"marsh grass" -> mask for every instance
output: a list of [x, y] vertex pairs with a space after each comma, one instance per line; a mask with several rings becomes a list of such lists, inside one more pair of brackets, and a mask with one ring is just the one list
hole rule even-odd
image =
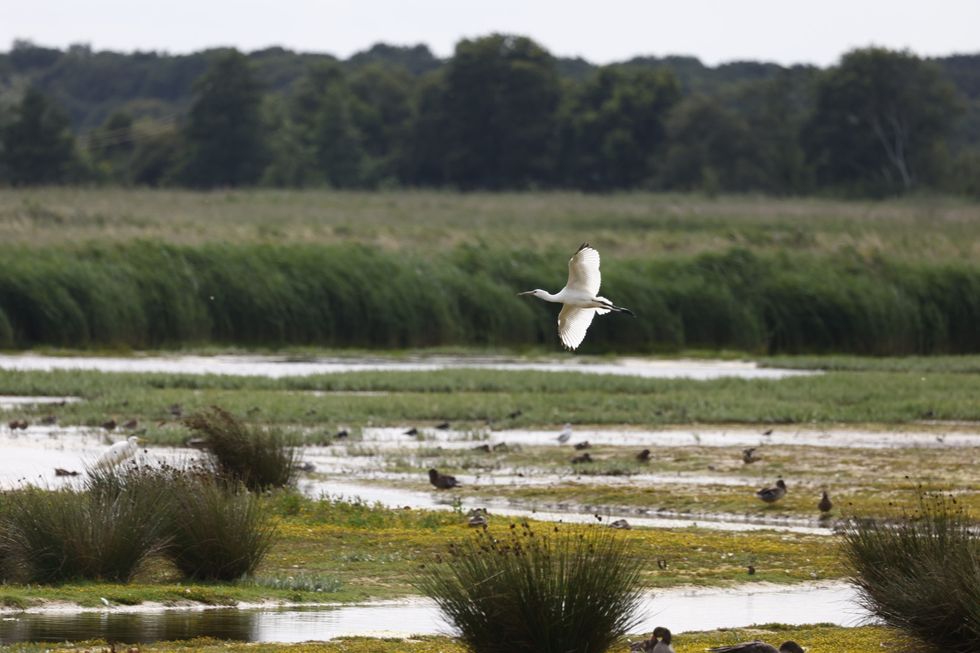
[[[438, 253], [389, 252], [377, 247], [261, 244], [180, 246], [141, 240], [127, 245], [64, 245], [45, 250], [15, 249], [0, 260], [0, 347], [19, 348], [46, 346], [141, 348], [220, 343], [267, 347], [306, 346], [393, 348], [449, 346], [557, 347], [554, 307], [517, 296], [515, 292], [536, 287], [558, 288], [564, 280], [566, 252], [461, 245]], [[918, 262], [842, 252], [813, 255], [759, 252], [732, 245], [724, 250], [663, 259], [640, 256], [604, 262], [604, 292], [641, 317], [610, 316], [593, 324], [583, 352], [646, 352], [704, 348], [770, 353], [844, 353], [882, 355], [980, 352], [980, 270], [970, 258]]]
[[485, 530], [470, 538], [451, 545], [447, 558], [420, 570], [414, 584], [425, 595], [432, 598], [457, 631], [466, 648], [474, 653], [604, 653], [635, 627], [641, 592], [639, 560], [631, 555], [628, 541], [607, 530], [592, 528], [562, 530], [557, 527], [542, 533], [525, 524], [512, 526], [509, 535], [499, 540]]
[[980, 650], [980, 535], [977, 524], [949, 496], [921, 494], [917, 512], [905, 514], [897, 520], [852, 519], [843, 532], [843, 553], [853, 570], [851, 582], [859, 591], [863, 605], [881, 621], [915, 639], [928, 651], [951, 653], [966, 653]]
[[0, 534], [2, 546], [15, 569], [15, 575], [29, 582], [54, 583], [77, 579], [86, 579], [127, 582], [148, 558], [164, 549], [167, 544], [166, 530], [169, 513], [166, 494], [158, 484], [148, 484], [128, 492], [96, 492], [74, 489], [47, 490], [35, 488], [7, 492], [5, 498], [6, 509]]
[[228, 479], [244, 484], [250, 490], [257, 491], [286, 486], [293, 481], [298, 455], [295, 448], [288, 446], [285, 436], [278, 430], [263, 430], [249, 426], [224, 409], [214, 406], [209, 409], [195, 414], [184, 420], [185, 425], [201, 437], [206, 438], [206, 451], [218, 471]]
[[197, 580], [232, 581], [254, 572], [275, 541], [276, 531], [270, 510], [263, 505], [261, 497], [246, 490], [243, 485], [218, 479], [187, 476], [174, 489], [172, 517], [168, 525], [170, 540], [165, 553], [185, 576]]

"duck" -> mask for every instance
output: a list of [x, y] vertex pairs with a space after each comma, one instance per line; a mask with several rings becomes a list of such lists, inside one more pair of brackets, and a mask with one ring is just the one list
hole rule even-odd
[[432, 485], [438, 489], [449, 489], [460, 486], [460, 484], [456, 478], [450, 475], [441, 474], [435, 469], [433, 468], [428, 470], [429, 480]]
[[670, 630], [664, 627], [658, 626], [654, 630], [650, 639], [635, 643], [631, 645], [630, 650], [645, 653], [675, 653], [671, 645], [672, 638]]
[[729, 646], [711, 648], [707, 650], [714, 653], [805, 653], [805, 651], [800, 645], [793, 641], [787, 641], [781, 644], [778, 649], [771, 645], [761, 641], [752, 641]]
[[781, 478], [776, 481], [775, 487], [761, 489], [755, 493], [761, 500], [767, 503], [773, 503], [784, 497], [788, 491], [785, 483]]
[[576, 456], [571, 459], [571, 463], [574, 464], [590, 463], [594, 462], [590, 454], [586, 452], [586, 453]]
[[756, 447], [750, 447], [752, 448], [747, 448], [742, 451], [742, 457], [743, 463], [748, 464], [754, 463], [761, 459], [760, 457], [755, 455]]
[[451, 427], [450, 422], [446, 421], [436, 424], [435, 428], [441, 430], [447, 430]]
[[833, 504], [828, 495], [827, 491], [822, 491], [822, 497], [818, 504], [818, 508], [822, 513], [826, 513], [830, 512], [833, 507]]
[[573, 445], [575, 450], [583, 450], [591, 448], [591, 444], [587, 441], [577, 442]]
[[646, 463], [650, 460], [651, 454], [650, 449], [644, 449], [637, 454], [636, 455], [636, 459], [640, 462]]

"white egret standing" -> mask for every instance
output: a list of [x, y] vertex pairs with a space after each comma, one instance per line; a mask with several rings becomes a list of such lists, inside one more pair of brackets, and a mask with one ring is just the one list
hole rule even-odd
[[136, 436], [130, 436], [124, 441], [115, 443], [100, 456], [96, 463], [96, 467], [110, 468], [136, 455], [138, 451], [139, 438]]
[[614, 305], [610, 300], [597, 295], [601, 284], [600, 261], [599, 253], [587, 243], [583, 243], [568, 264], [569, 271], [567, 283], [558, 293], [553, 295], [542, 289], [537, 289], [520, 293], [520, 295], [532, 295], [545, 301], [564, 304], [558, 316], [558, 333], [563, 345], [570, 350], [575, 350], [582, 342], [587, 330], [596, 314], [605, 314], [611, 311], [625, 313], [634, 316], [631, 310]]

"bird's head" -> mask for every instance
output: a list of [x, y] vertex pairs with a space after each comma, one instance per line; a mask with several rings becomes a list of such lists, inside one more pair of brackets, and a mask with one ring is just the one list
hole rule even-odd
[[432, 468], [428, 470], [428, 473], [430, 480], [433, 480], [439, 476], [439, 474], [437, 470], [433, 468]]
[[776, 486], [783, 489], [786, 489], [786, 485], [784, 481], [780, 479], [776, 481]]
[[127, 438], [128, 442], [132, 444], [133, 445], [139, 445], [140, 443], [140, 438], [137, 436], [131, 436]]
[[654, 630], [652, 634], [654, 638], [658, 639], [662, 641], [666, 644], [671, 644], [671, 633], [667, 628], [658, 626]]
[[780, 653], [805, 653], [805, 649], [795, 642], [793, 641], [787, 641], [782, 644], [779, 649]]
[[541, 289], [535, 289], [518, 293], [518, 295], [529, 295], [537, 297], [542, 297], [548, 294], [547, 292]]

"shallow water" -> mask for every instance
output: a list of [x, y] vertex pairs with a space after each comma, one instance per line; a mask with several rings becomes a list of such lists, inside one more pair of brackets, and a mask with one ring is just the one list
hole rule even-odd
[[[359, 635], [406, 637], [415, 634], [451, 634], [451, 630], [432, 603], [422, 599], [331, 607], [181, 610], [150, 610], [138, 608], [76, 612], [45, 612], [7, 613], [0, 622], [0, 643], [102, 639], [128, 643], [208, 637], [255, 642], [298, 642]], [[775, 587], [771, 585], [745, 586], [733, 589], [663, 590], [645, 597], [641, 610], [642, 620], [638, 632], [648, 634], [657, 624], [666, 626], [676, 633], [777, 622], [795, 625], [820, 622], [853, 627], [869, 617], [857, 606], [853, 589], [841, 582], [817, 585]]]
[[0, 397], [0, 410], [9, 410], [25, 406], [33, 406], [47, 404], [63, 405], [69, 403], [74, 403], [82, 400], [77, 397], [63, 396], [12, 396], [6, 395]]
[[624, 518], [634, 527], [669, 528], [697, 527], [727, 531], [747, 531], [770, 530], [815, 535], [829, 535], [833, 533], [832, 524], [820, 525], [816, 520], [788, 517], [760, 517], [731, 514], [706, 514], [685, 516], [674, 513], [659, 514], [638, 508], [634, 510], [600, 508], [578, 504], [563, 504], [559, 505], [541, 504], [533, 506], [462, 496], [446, 491], [419, 491], [388, 487], [353, 481], [302, 479], [298, 486], [306, 495], [315, 497], [324, 496], [338, 497], [348, 500], [361, 500], [370, 504], [378, 503], [391, 508], [467, 511], [474, 508], [486, 508], [494, 519], [495, 515], [504, 518], [531, 518], [543, 521], [574, 523], [594, 523], [598, 513], [606, 523]]
[[[879, 431], [844, 428], [824, 429], [775, 427], [769, 435], [750, 429], [687, 428], [656, 430], [574, 428], [571, 440], [565, 446], [572, 456], [574, 442], [587, 441], [594, 445], [631, 446], [641, 448], [696, 446], [710, 447], [787, 446], [804, 446], [855, 449], [980, 447], [980, 425], [973, 431], [959, 425], [955, 430]], [[558, 430], [532, 430], [516, 429], [480, 432], [422, 429], [422, 440], [416, 440], [404, 434], [407, 427], [391, 428], [365, 428], [359, 446], [366, 445], [382, 448], [422, 448], [439, 446], [455, 449], [472, 448], [483, 443], [495, 444], [502, 443], [535, 446], [557, 446]]]
[[584, 362], [575, 358], [536, 362], [498, 357], [464, 357], [432, 356], [397, 359], [367, 357], [359, 358], [342, 358], [320, 357], [298, 360], [285, 357], [263, 356], [141, 356], [121, 358], [103, 357], [60, 357], [31, 354], [0, 355], [0, 369], [25, 370], [83, 369], [110, 372], [150, 372], [273, 377], [297, 376], [360, 371], [431, 371], [447, 369], [486, 369], [520, 371], [574, 372], [660, 378], [686, 378], [703, 380], [726, 377], [778, 379], [791, 376], [812, 375], [811, 371], [760, 368], [754, 362], [697, 360], [663, 360], [626, 358], [611, 362]]

